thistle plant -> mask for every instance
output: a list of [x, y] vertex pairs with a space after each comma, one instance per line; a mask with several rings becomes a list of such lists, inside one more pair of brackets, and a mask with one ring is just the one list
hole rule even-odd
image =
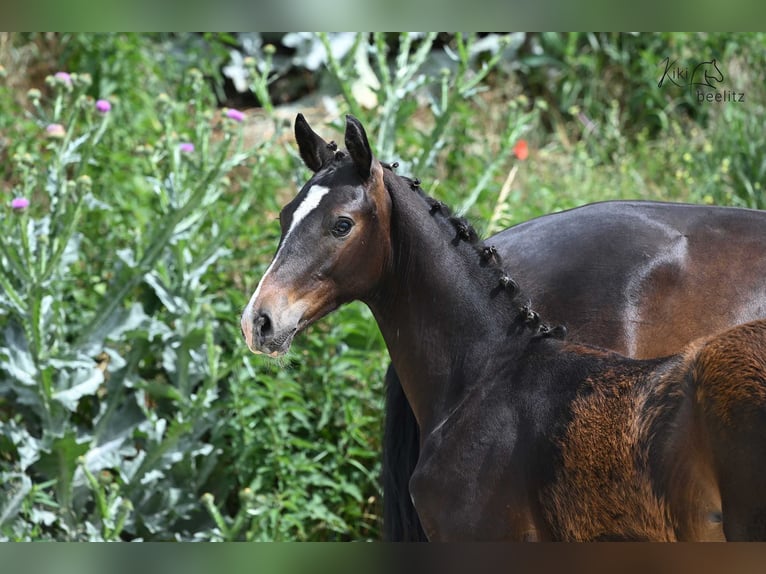
[[[76, 540], [109, 540], [147, 536], [172, 537], [181, 533], [172, 526], [177, 520], [207, 520], [197, 492], [217, 460], [212, 446], [201, 437], [213, 425], [211, 405], [219, 393], [221, 348], [215, 337], [216, 320], [203, 276], [225, 253], [230, 231], [209, 218], [209, 212], [228, 189], [232, 169], [247, 163], [249, 156], [242, 148], [242, 112], [233, 110], [216, 120], [205, 97], [202, 75], [191, 72], [191, 98], [183, 103], [160, 97], [157, 102], [156, 123], [160, 129], [149, 156], [141, 160], [144, 171], [134, 207], [151, 213], [142, 227], [106, 229], [92, 223], [106, 220], [103, 215], [125, 210], [126, 203], [100, 175], [106, 161], [116, 157], [123, 138], [130, 142], [129, 124], [112, 98], [93, 99], [87, 93], [92, 81], [84, 74], [59, 72], [47, 78], [51, 98], [44, 98], [39, 90], [28, 95], [34, 111], [28, 126], [38, 134], [13, 152], [12, 198], [0, 207], [0, 402], [0, 433], [5, 455], [0, 463], [0, 536], [13, 540], [48, 538]], [[244, 192], [231, 210], [234, 218], [248, 210], [253, 195]]]

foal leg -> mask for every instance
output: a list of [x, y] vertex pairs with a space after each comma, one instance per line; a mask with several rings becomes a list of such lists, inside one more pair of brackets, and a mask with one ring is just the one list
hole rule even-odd
[[721, 496], [723, 529], [727, 540], [766, 540], [766, 322], [756, 322], [739, 326], [709, 341], [698, 354], [694, 370], [701, 410], [707, 433]]

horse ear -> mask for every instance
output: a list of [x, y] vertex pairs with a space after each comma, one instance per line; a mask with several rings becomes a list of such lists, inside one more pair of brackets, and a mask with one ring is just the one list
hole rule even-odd
[[306, 166], [314, 172], [318, 172], [324, 164], [333, 157], [333, 153], [329, 144], [324, 139], [314, 132], [302, 114], [299, 113], [296, 118], [294, 127], [295, 137], [299, 147], [300, 155]]
[[347, 115], [346, 120], [345, 143], [347, 149], [360, 175], [365, 181], [369, 179], [371, 173], [373, 156], [366, 133], [361, 123], [353, 115]]

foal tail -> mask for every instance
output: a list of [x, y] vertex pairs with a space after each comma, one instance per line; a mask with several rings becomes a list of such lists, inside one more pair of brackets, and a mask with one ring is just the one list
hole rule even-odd
[[406, 398], [394, 368], [391, 364], [386, 374], [386, 400], [382, 471], [383, 495], [383, 540], [393, 542], [414, 542], [427, 540], [412, 502], [409, 491], [409, 481], [418, 460], [419, 452], [419, 429], [413, 412]]

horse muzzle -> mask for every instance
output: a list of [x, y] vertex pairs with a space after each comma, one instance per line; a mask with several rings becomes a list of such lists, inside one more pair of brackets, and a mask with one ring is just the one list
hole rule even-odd
[[275, 318], [273, 314], [266, 310], [248, 307], [243, 314], [241, 320], [241, 329], [246, 342], [251, 351], [258, 354], [264, 354], [275, 357], [285, 354], [289, 349], [293, 339], [299, 330], [297, 320], [293, 321], [288, 317]]
[[296, 289], [291, 286], [295, 281], [280, 281], [273, 272], [266, 274], [259, 284], [244, 311], [241, 318], [241, 329], [247, 345], [252, 352], [276, 357], [284, 354], [289, 350], [294, 337], [321, 316], [335, 307], [326, 302], [326, 288], [312, 284], [302, 289]]

